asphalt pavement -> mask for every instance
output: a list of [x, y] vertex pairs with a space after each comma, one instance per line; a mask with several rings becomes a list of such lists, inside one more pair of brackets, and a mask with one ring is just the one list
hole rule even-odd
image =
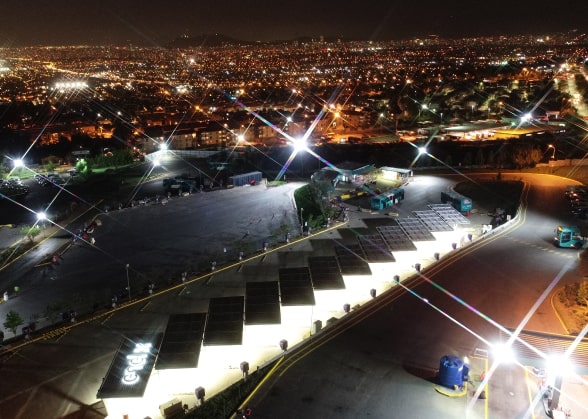
[[[190, 278], [185, 284], [175, 284], [150, 297], [138, 299], [132, 304], [100, 312], [91, 318], [78, 319], [76, 323], [64, 324], [58, 329], [42, 335], [35, 335], [30, 341], [17, 343], [3, 352], [2, 374], [5, 379], [0, 383], [0, 417], [48, 417], [46, 412], [56, 412], [50, 417], [61, 417], [81, 411], [100, 413], [106, 409], [96, 398], [96, 392], [123, 335], [135, 334], [148, 329], [155, 332], [165, 330], [169, 312], [206, 311], [208, 298], [241, 294], [245, 282], [272, 276], [280, 266], [305, 266], [309, 255], [328, 255], [332, 250], [332, 240], [341, 240], [348, 231], [363, 231], [371, 221], [391, 216], [369, 211], [358, 211], [356, 207], [349, 207], [347, 222], [334, 225], [332, 229], [275, 246], [266, 254], [261, 254], [237, 264], [219, 268], [216, 274]], [[204, 366], [197, 371], [190, 371], [191, 383], [163, 390], [160, 385], [170, 382], [164, 372], [154, 372], [150, 380], [152, 400], [144, 401], [145, 410], [137, 409], [135, 417], [160, 417], [158, 406], [163, 401], [162, 394], [181, 399], [190, 409], [198, 405], [192, 390], [197, 385], [205, 385], [210, 396], [214, 394], [240, 378], [238, 362], [244, 358], [251, 359], [252, 365], [281, 356], [278, 346], [266, 343], [257, 354], [241, 354], [231, 361], [224, 361], [216, 368]], [[344, 403], [382, 403], [378, 407], [383, 414], [395, 411], [394, 402], [381, 402], [391, 397], [399, 403], [408, 402], [400, 393], [383, 385], [380, 396], [354, 393], [355, 386], [344, 385], [349, 381], [346, 357], [351, 355], [348, 350], [331, 359], [334, 369], [340, 369], [341, 376], [334, 375], [312, 385], [327, 387], [331, 386], [335, 391], [329, 415], [345, 416], [344, 404], [340, 398], [350, 397]], [[56, 238], [43, 239], [37, 251], [41, 261], [47, 256], [66, 250], [68, 243]], [[480, 209], [470, 217], [473, 242], [482, 234], [482, 226], [490, 221], [486, 212]], [[370, 354], [377, 342], [358, 340], [349, 344], [358, 345], [358, 353]], [[413, 374], [412, 382], [405, 382], [417, 391], [424, 384], [431, 390], [431, 382], [415, 379], [419, 374]], [[110, 414], [125, 414], [124, 406], [111, 400], [108, 404]], [[479, 385], [483, 368], [477, 365], [472, 375], [472, 381]], [[295, 407], [289, 406], [279, 417], [298, 417]], [[408, 366], [393, 362], [389, 374], [406, 370]], [[376, 379], [383, 379], [376, 363], [365, 367], [371, 369]], [[18, 238], [16, 234], [6, 234], [3, 227], [0, 237], [8, 242]], [[484, 405], [473, 408], [477, 413], [470, 417], [483, 417]], [[456, 409], [465, 409], [462, 405], [467, 399], [455, 399]], [[446, 408], [442, 394], [436, 405], [440, 409]], [[308, 368], [323, 368], [322, 360]], [[213, 361], [206, 350], [201, 359]], [[370, 296], [360, 297], [362, 304], [369, 302]], [[412, 371], [422, 371], [422, 366], [413, 366]], [[517, 395], [527, 401], [528, 395]], [[419, 412], [428, 413], [421, 405]], [[214, 244], [222, 248], [224, 241]], [[490, 388], [489, 394], [493, 396], [495, 389]], [[295, 347], [294, 336], [291, 341]]]

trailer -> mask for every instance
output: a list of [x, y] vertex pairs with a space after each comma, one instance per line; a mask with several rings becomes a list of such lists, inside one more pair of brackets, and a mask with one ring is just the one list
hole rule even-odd
[[254, 186], [252, 185], [259, 184], [262, 180], [262, 173], [258, 171], [254, 171], [256, 172], [252, 172], [231, 176], [228, 179], [228, 186], [236, 187], [240, 186], [249, 185]]

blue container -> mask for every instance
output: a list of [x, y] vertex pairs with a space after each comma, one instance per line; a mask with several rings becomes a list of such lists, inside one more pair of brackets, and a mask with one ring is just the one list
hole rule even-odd
[[[464, 375], [464, 364], [463, 360], [455, 356], [445, 355], [440, 359], [439, 376], [439, 384], [446, 387], [453, 389], [457, 386], [460, 387], [463, 385]], [[469, 367], [468, 367], [465, 375], [469, 374]]]

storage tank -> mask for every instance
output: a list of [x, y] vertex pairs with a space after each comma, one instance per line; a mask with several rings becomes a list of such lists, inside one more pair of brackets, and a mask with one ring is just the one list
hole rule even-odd
[[438, 377], [440, 385], [453, 389], [457, 387], [461, 387], [469, 374], [469, 366], [465, 364], [463, 360], [456, 356], [448, 355], [441, 357]]

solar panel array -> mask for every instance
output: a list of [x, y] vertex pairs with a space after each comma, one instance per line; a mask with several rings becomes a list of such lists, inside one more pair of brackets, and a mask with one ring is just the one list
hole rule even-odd
[[366, 256], [367, 261], [371, 263], [379, 263], [394, 262], [395, 259], [381, 235], [377, 234], [365, 235], [358, 237], [359, 242]]
[[244, 296], [235, 296], [233, 297], [227, 297], [211, 298], [209, 304], [208, 317], [204, 334], [204, 345], [238, 345], [242, 344], [243, 332]]
[[415, 211], [413, 212], [420, 221], [432, 232], [441, 232], [452, 231], [453, 229], [439, 214], [432, 210], [426, 211]]
[[362, 248], [359, 243], [349, 244], [337, 242], [334, 248], [336, 257], [343, 275], [371, 275], [372, 273], [370, 268], [366, 260], [366, 258]]
[[280, 304], [286, 306], [315, 304], [314, 290], [336, 290], [345, 289], [343, 275], [371, 275], [371, 270], [368, 263], [380, 263], [395, 262], [393, 251], [416, 250], [415, 241], [435, 241], [432, 232], [452, 231], [455, 224], [468, 224], [469, 220], [451, 206], [446, 204], [429, 205], [432, 210], [414, 211], [416, 217], [398, 218], [386, 225], [387, 220], [375, 223], [369, 231], [376, 230], [376, 234], [358, 234], [355, 229], [345, 241], [355, 240], [355, 243], [335, 242], [335, 256], [309, 256], [307, 267], [283, 268], [279, 270], [279, 281], [261, 282], [247, 282], [244, 297], [211, 298], [208, 313], [172, 314], [168, 323], [157, 362], [157, 369], [196, 367], [202, 342], [206, 345], [233, 345], [242, 343], [243, 325], [281, 324]]
[[282, 306], [307, 305], [315, 305], [315, 300], [309, 268], [307, 267], [298, 267], [296, 268], [283, 268], [279, 269], [279, 282], [281, 302]]
[[459, 224], [462, 225], [470, 224], [470, 220], [450, 205], [446, 204], [432, 204], [428, 206], [434, 211], [442, 218], [451, 226]]
[[406, 234], [404, 230], [398, 225], [389, 225], [387, 226], [378, 226], [376, 229], [382, 237], [386, 243], [388, 247], [392, 252], [397, 251], [405, 251], [416, 250], [416, 247], [410, 238]]
[[336, 256], [322, 256], [318, 257], [309, 257], [308, 260], [313, 286], [315, 290], [338, 290], [345, 289], [345, 285], [337, 260]]
[[247, 282], [245, 292], [245, 324], [250, 325], [277, 324], [281, 324], [281, 316], [279, 294], [279, 286], [277, 281], [271, 281], [269, 282]]
[[434, 241], [435, 239], [428, 227], [417, 218], [412, 218], [400, 218], [396, 219], [397, 222], [407, 235], [412, 241]]
[[164, 335], [161, 347], [159, 351], [155, 368], [159, 370], [167, 369], [186, 368], [197, 368], [204, 331], [206, 319], [206, 313], [186, 313], [184, 314], [172, 314], [169, 318]]

